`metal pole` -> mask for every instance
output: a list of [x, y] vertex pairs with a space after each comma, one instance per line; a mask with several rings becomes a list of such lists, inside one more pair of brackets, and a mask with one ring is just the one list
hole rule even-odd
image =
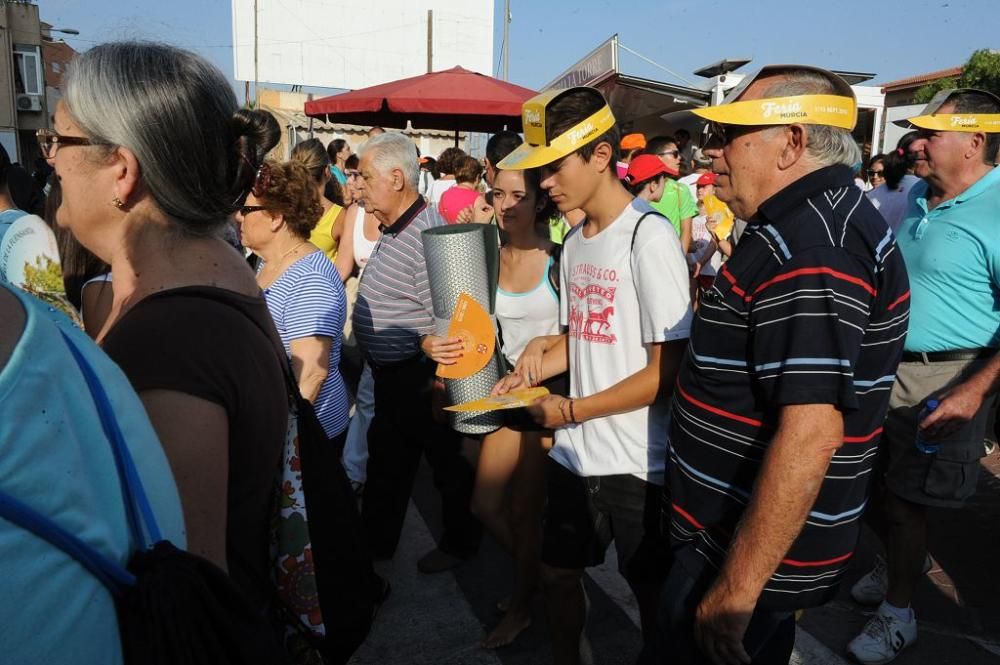
[[428, 10], [427, 15], [427, 73], [431, 73], [433, 70], [433, 10]]
[[502, 56], [503, 60], [502, 75], [503, 80], [509, 81], [509, 61], [510, 43], [509, 28], [511, 20], [510, 4], [510, 0], [505, 0], [504, 16], [503, 45], [503, 51]]
[[256, 108], [258, 101], [258, 0], [254, 0], [254, 108]]

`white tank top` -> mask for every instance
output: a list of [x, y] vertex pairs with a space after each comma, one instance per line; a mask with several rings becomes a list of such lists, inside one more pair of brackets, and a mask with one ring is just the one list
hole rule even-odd
[[359, 270], [363, 270], [378, 241], [369, 241], [365, 235], [364, 226], [365, 217], [366, 213], [363, 207], [357, 206], [357, 214], [354, 225], [353, 246], [354, 257], [355, 263]]
[[513, 366], [529, 342], [536, 337], [557, 334], [559, 330], [559, 298], [548, 278], [553, 259], [549, 257], [541, 280], [531, 291], [519, 293], [510, 293], [498, 287], [495, 308], [495, 313], [502, 330], [503, 343], [501, 352]]

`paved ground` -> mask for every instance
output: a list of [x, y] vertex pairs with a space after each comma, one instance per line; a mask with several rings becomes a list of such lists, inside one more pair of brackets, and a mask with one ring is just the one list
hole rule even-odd
[[[432, 533], [438, 530], [437, 500], [426, 469], [422, 469], [407, 519], [400, 551], [388, 572], [394, 589], [369, 639], [351, 662], [355, 665], [543, 665], [551, 661], [541, 602], [536, 600], [535, 621], [512, 646], [492, 653], [478, 646], [485, 630], [497, 620], [496, 602], [506, 595], [510, 581], [510, 562], [493, 540], [485, 538], [479, 557], [453, 572], [427, 577], [416, 572], [415, 561], [433, 546]], [[920, 642], [894, 661], [900, 665], [933, 664], [948, 665], [1000, 665], [1000, 454], [984, 459], [977, 498], [963, 511], [935, 511], [931, 516], [931, 552], [936, 565], [921, 586], [915, 604], [920, 622]], [[596, 665], [633, 664], [641, 646], [637, 613], [630, 593], [611, 565], [590, 570], [585, 584], [591, 604], [588, 627]], [[797, 665], [844, 665], [844, 646], [864, 624], [866, 610], [850, 601], [845, 587], [837, 600], [824, 607], [808, 611], [800, 621], [793, 663]], [[862, 575], [874, 556], [876, 540], [865, 533], [850, 582]]]

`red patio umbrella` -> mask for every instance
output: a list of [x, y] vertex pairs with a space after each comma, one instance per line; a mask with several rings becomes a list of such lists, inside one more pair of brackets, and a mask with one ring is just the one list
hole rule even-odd
[[529, 89], [459, 67], [378, 85], [310, 101], [305, 104], [306, 115], [337, 123], [405, 128], [408, 122], [418, 129], [494, 132], [507, 128], [521, 131], [521, 108], [524, 101], [537, 94]]

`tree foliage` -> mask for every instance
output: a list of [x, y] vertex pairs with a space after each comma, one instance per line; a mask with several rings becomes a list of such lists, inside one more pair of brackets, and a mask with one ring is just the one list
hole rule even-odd
[[915, 103], [926, 103], [940, 90], [957, 87], [982, 89], [1000, 95], [1000, 51], [987, 49], [982, 49], [974, 51], [963, 67], [961, 75], [957, 78], [949, 77], [930, 83], [918, 89], [914, 96]]

